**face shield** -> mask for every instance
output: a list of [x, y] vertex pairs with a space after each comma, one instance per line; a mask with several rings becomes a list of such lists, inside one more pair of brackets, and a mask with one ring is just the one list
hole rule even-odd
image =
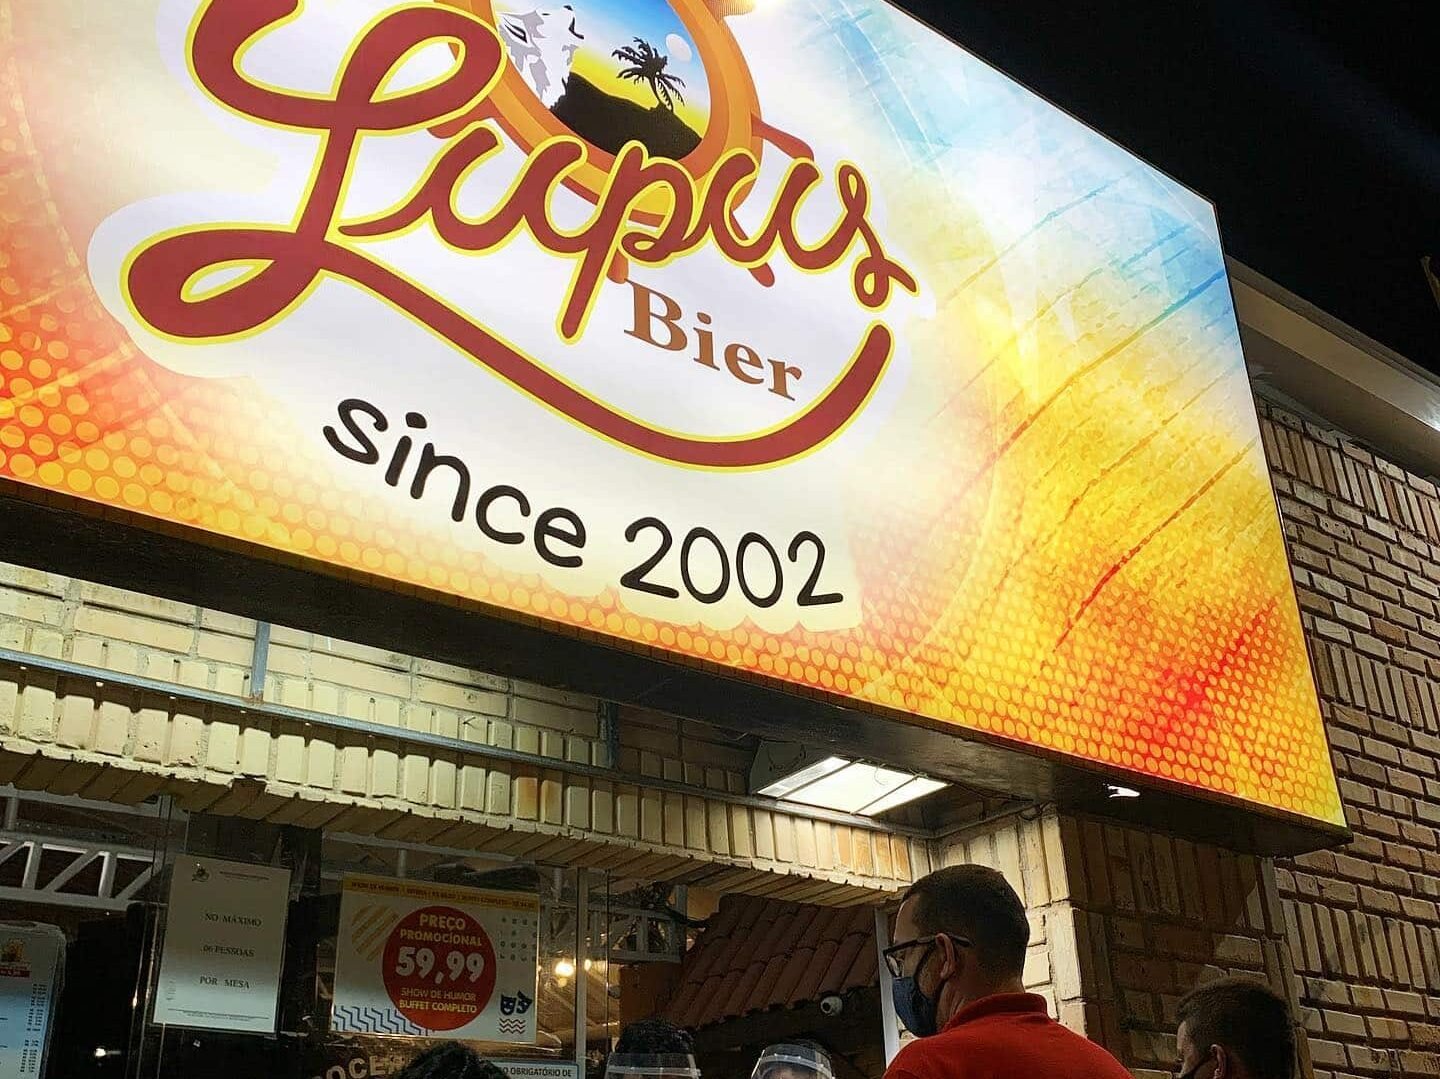
[[685, 1054], [612, 1054], [606, 1063], [606, 1079], [700, 1079], [700, 1071], [692, 1055]]
[[751, 1079], [835, 1079], [829, 1055], [817, 1046], [798, 1044], [776, 1044], [768, 1047], [762, 1052], [752, 1072]]

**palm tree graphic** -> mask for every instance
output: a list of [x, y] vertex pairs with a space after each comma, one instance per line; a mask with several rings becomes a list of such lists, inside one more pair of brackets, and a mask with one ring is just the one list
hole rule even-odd
[[647, 42], [637, 37], [634, 41], [634, 46], [624, 46], [612, 52], [614, 57], [631, 65], [618, 72], [619, 78], [638, 83], [647, 83], [658, 103], [673, 113], [676, 101], [683, 103], [684, 99], [680, 89], [686, 84], [681, 77], [666, 72], [669, 58]]

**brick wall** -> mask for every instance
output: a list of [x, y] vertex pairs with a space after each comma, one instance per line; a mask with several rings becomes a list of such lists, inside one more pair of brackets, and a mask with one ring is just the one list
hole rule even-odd
[[1165, 834], [1046, 810], [1030, 809], [988, 821], [946, 838], [935, 852], [938, 864], [976, 863], [999, 869], [1014, 886], [1030, 912], [1032, 939], [1025, 974], [1027, 988], [1044, 996], [1060, 1021], [1106, 1046], [1140, 1079], [1167, 1079], [1175, 1060], [1175, 1010], [1182, 995], [1202, 980], [1238, 973], [1264, 980], [1296, 1001], [1276, 872], [1268, 860], [1174, 838]]
[[[37, 571], [0, 564], [0, 646], [34, 657], [71, 661], [103, 673], [83, 679], [16, 663], [0, 665], [0, 781], [105, 800], [138, 801], [163, 790], [190, 809], [610, 868], [724, 890], [760, 890], [804, 901], [861, 902], [901, 887], [929, 865], [926, 844], [883, 828], [837, 825], [733, 802], [728, 796], [746, 791], [751, 748], [717, 728], [636, 710], [621, 711], [618, 761], [610, 763], [595, 699], [282, 627], [273, 628], [262, 695], [249, 684], [256, 623], [233, 615]], [[373, 733], [348, 734], [307, 717], [347, 717], [390, 730], [440, 736], [452, 742], [443, 750]], [[485, 746], [581, 765], [616, 769], [612, 780], [484, 757]], [[155, 680], [159, 688], [142, 691], [105, 679], [104, 672]], [[186, 689], [223, 695], [224, 703], [187, 701]], [[653, 778], [685, 785], [684, 791], [663, 790], [644, 782]], [[299, 711], [275, 715], [266, 704]]]
[[1074, 943], [1074, 915], [1071, 903], [1072, 879], [1061, 837], [1062, 818], [1054, 812], [1031, 809], [998, 817], [951, 834], [937, 843], [936, 862], [943, 866], [972, 863], [987, 866], [1001, 872], [1023, 900], [1030, 915], [1031, 937], [1024, 973], [1026, 988], [1046, 998], [1052, 1013], [1077, 1030], [1084, 1030], [1082, 987]]
[[1356, 839], [1346, 848], [1279, 863], [1276, 871], [1290, 953], [1300, 980], [1300, 992], [1316, 1076], [1440, 1076], [1440, 733], [1440, 493], [1432, 482], [1402, 470], [1331, 431], [1274, 407], [1262, 406], [1263, 433], [1281, 503], [1347, 817]]
[[1175, 1014], [1180, 998], [1199, 982], [1227, 975], [1243, 975], [1266, 982], [1295, 1002], [1294, 985], [1274, 867], [1269, 860], [1170, 837], [1162, 833], [1087, 819], [1064, 818], [1061, 823], [1072, 893], [1076, 962], [1083, 987], [1084, 1032], [1107, 1047], [1141, 1079], [1168, 1077], [1176, 1059]]
[[1027, 810], [979, 825], [943, 840], [936, 854], [939, 864], [980, 863], [1001, 870], [1031, 911], [1032, 939], [1025, 980], [1028, 988], [1046, 997], [1061, 1022], [1103, 1044], [1141, 1079], [1165, 1079], [1175, 1061], [1175, 1010], [1181, 996], [1201, 980], [1239, 973], [1262, 979], [1282, 991], [1293, 984], [1276, 875], [1269, 861], [1148, 831], [1046, 810]]

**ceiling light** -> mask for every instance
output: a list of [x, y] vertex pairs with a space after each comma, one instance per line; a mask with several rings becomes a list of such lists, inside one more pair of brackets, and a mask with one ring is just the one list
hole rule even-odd
[[1106, 789], [1108, 793], [1108, 797], [1112, 799], [1132, 799], [1140, 797], [1140, 791], [1132, 788], [1111, 784], [1107, 784]]
[[861, 812], [867, 816], [875, 816], [883, 813], [936, 792], [944, 788], [946, 784], [940, 781], [917, 775], [904, 785], [876, 802], [865, 807]]
[[912, 774], [895, 771], [868, 764], [851, 763], [827, 776], [800, 788], [789, 795], [788, 800], [804, 804], [852, 813], [858, 813], [868, 806], [885, 798], [914, 778]]
[[809, 764], [787, 774], [760, 789], [758, 793], [767, 796], [781, 799], [789, 797], [795, 791], [846, 767], [850, 763], [844, 758], [831, 756]]
[[562, 979], [568, 979], [574, 976], [576, 971], [574, 963], [570, 959], [562, 958], [556, 962], [553, 969], [556, 977]]
[[907, 771], [831, 755], [820, 756], [807, 746], [766, 742], [760, 747], [752, 772], [752, 789], [760, 794], [800, 804], [866, 816], [878, 815], [943, 789], [945, 783]]

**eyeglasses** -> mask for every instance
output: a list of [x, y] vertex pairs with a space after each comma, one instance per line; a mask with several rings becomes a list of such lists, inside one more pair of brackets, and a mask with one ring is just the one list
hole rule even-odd
[[915, 948], [933, 946], [938, 939], [948, 937], [956, 947], [973, 947], [973, 942], [969, 939], [946, 933], [938, 933], [895, 944], [883, 950], [882, 954], [884, 961], [892, 976], [896, 978], [903, 977], [904, 963], [902, 957]]

